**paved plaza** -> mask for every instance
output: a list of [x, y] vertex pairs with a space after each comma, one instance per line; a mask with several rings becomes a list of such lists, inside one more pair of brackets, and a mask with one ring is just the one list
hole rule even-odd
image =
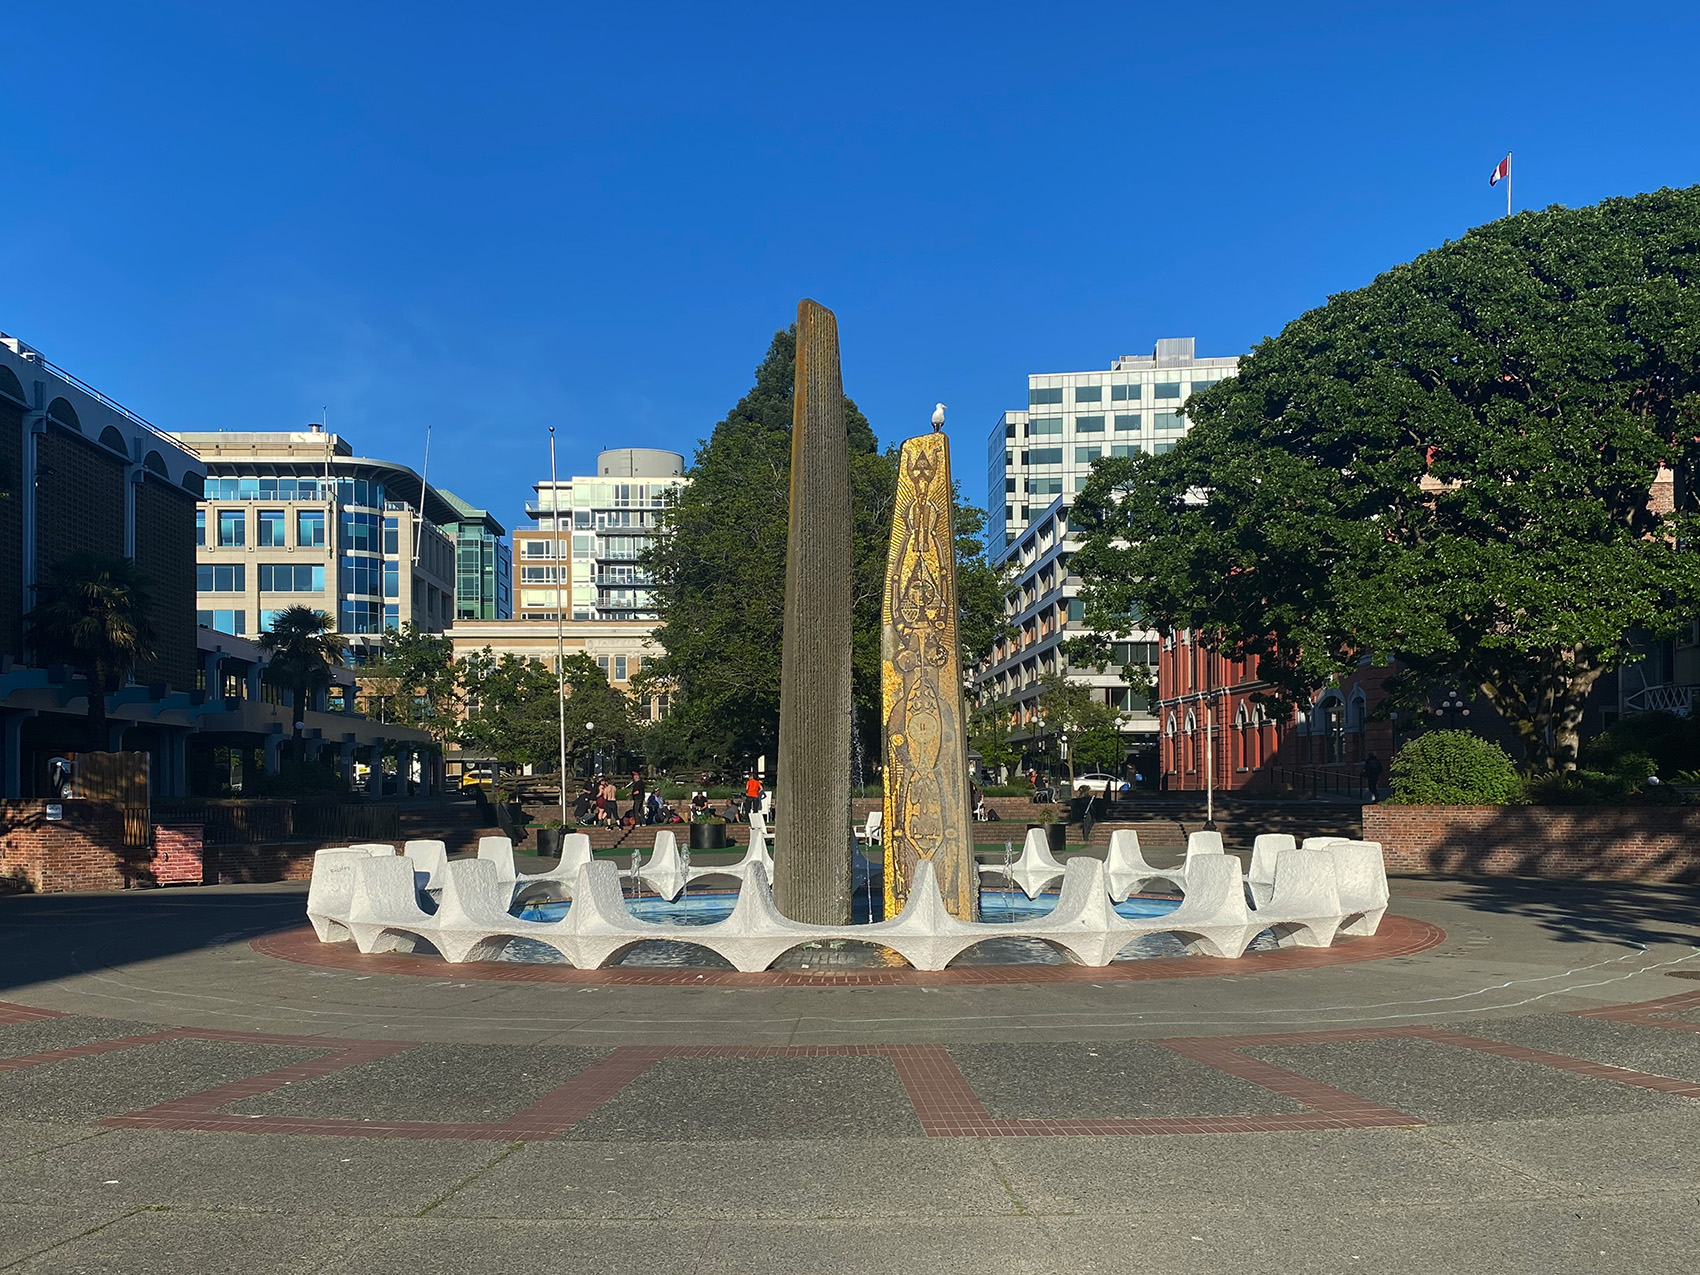
[[1384, 934], [1309, 953], [1143, 963], [1137, 977], [1068, 968], [1002, 984], [966, 977], [827, 986], [804, 977], [449, 967], [432, 957], [364, 956], [302, 936], [303, 884], [0, 899], [0, 1271], [269, 1271], [924, 1272], [1320, 1270], [1690, 1272], [1700, 1225], [1700, 899], [1695, 890], [1398, 879]]

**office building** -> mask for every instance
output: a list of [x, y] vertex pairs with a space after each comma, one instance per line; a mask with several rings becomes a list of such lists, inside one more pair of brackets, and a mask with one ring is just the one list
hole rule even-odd
[[456, 512], [457, 517], [442, 524], [441, 529], [454, 543], [456, 568], [454, 620], [504, 620], [512, 617], [512, 576], [511, 551], [505, 539], [505, 528], [487, 511], [473, 507], [446, 489], [439, 489], [439, 494]]
[[422, 631], [441, 632], [454, 621], [457, 546], [441, 528], [467, 517], [406, 465], [354, 455], [348, 440], [312, 426], [305, 431], [184, 433], [172, 436], [206, 465], [205, 497], [197, 513], [198, 584], [196, 608], [200, 625], [236, 636], [263, 634], [278, 611], [299, 604], [330, 613], [360, 661], [386, 630], [410, 621]]
[[980, 706], [999, 706], [1009, 717], [1011, 742], [1026, 752], [1032, 764], [1065, 762], [1059, 743], [1045, 738], [1039, 706], [1043, 678], [1057, 673], [1091, 688], [1094, 697], [1116, 710], [1127, 763], [1140, 776], [1156, 775], [1158, 722], [1144, 694], [1129, 685], [1123, 671], [1131, 664], [1156, 670], [1158, 633], [1141, 628], [1113, 636], [1110, 661], [1103, 670], [1071, 666], [1061, 647], [1070, 637], [1087, 634], [1079, 576], [1072, 572], [1069, 561], [1081, 544], [1069, 526], [1067, 498], [1055, 495], [1041, 510], [1033, 510], [1020, 535], [994, 556], [994, 564], [1009, 574], [1004, 608], [1010, 636], [997, 643], [972, 674], [973, 698]]
[[988, 447], [988, 545], [994, 556], [1059, 497], [1069, 498], [1083, 487], [1092, 462], [1102, 457], [1170, 451], [1189, 426], [1182, 409], [1189, 394], [1236, 373], [1238, 357], [1196, 357], [1194, 337], [1159, 339], [1152, 355], [1121, 356], [1105, 371], [1029, 375], [1028, 409], [1004, 413], [990, 432]]
[[597, 456], [596, 475], [537, 482], [525, 513], [530, 522], [514, 534], [520, 619], [554, 619], [563, 591], [567, 602], [566, 618], [576, 621], [654, 621], [649, 580], [638, 561], [652, 541], [664, 512], [686, 481], [682, 455], [657, 449], [628, 448], [603, 451]]
[[1236, 373], [1238, 357], [1198, 357], [1191, 337], [1159, 339], [1152, 354], [1120, 357], [1105, 371], [1035, 374], [1028, 376], [1028, 408], [1003, 412], [988, 438], [988, 545], [993, 562], [1009, 571], [1011, 582], [1005, 605], [1012, 635], [983, 658], [973, 677], [977, 703], [1005, 705], [1010, 715], [1013, 741], [1028, 748], [1035, 759], [1048, 755], [1037, 712], [1041, 678], [1053, 673], [1090, 686], [1095, 696], [1116, 709], [1130, 768], [1152, 782], [1158, 772], [1158, 720], [1145, 697], [1122, 674], [1129, 665], [1144, 666], [1154, 680], [1160, 634], [1142, 628], [1112, 635], [1111, 660], [1104, 670], [1071, 667], [1061, 648], [1069, 637], [1086, 634], [1080, 579], [1068, 566], [1080, 543], [1069, 523], [1069, 508], [1097, 459], [1169, 452], [1189, 427], [1183, 408], [1189, 394]]
[[42, 573], [76, 553], [133, 559], [148, 588], [156, 656], [135, 668], [132, 685], [109, 697], [109, 737], [105, 747], [152, 752], [159, 792], [181, 788], [183, 746], [198, 666], [194, 608], [195, 584], [194, 520], [205, 468], [172, 438], [14, 338], [0, 333], [0, 760], [7, 797], [42, 792], [50, 756], [89, 747], [84, 728], [88, 686], [25, 645], [25, 615], [35, 606], [35, 586]]

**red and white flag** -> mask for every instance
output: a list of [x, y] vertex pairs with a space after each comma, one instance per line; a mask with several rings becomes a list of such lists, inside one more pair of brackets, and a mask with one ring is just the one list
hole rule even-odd
[[1509, 179], [1511, 171], [1511, 156], [1509, 152], [1496, 166], [1490, 177], [1490, 187], [1496, 185], [1502, 180]]

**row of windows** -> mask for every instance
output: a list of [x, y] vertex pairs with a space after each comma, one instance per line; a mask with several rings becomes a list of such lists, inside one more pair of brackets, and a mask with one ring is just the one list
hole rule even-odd
[[[215, 511], [216, 543], [219, 547], [244, 547], [246, 543], [247, 522], [245, 509], [220, 509]], [[286, 547], [287, 510], [259, 510], [257, 514], [258, 545], [263, 548]], [[325, 512], [321, 510], [298, 510], [296, 520], [296, 544], [301, 547], [322, 547], [325, 542]], [[208, 518], [206, 509], [197, 509], [196, 514], [196, 545], [204, 547], [207, 543]]]
[[325, 588], [325, 567], [321, 564], [263, 563], [258, 566], [259, 578], [259, 587], [262, 592], [320, 592]]
[[[1064, 417], [1037, 418], [1029, 422], [1026, 431], [1028, 437], [1061, 436], [1064, 431]], [[1151, 426], [1159, 430], [1176, 430], [1184, 428], [1184, 417], [1179, 411], [1155, 411], [1149, 414]], [[1074, 430], [1076, 434], [1106, 432], [1106, 424], [1111, 418], [1100, 415], [1074, 417]], [[1113, 418], [1114, 432], [1139, 432], [1145, 423], [1145, 413], [1116, 414]]]
[[[1153, 397], [1157, 399], [1180, 399], [1188, 395], [1208, 388], [1221, 378], [1208, 379], [1193, 379], [1187, 386], [1178, 380], [1153, 383]], [[1030, 389], [1029, 400], [1031, 406], [1063, 404], [1065, 391], [1060, 387]], [[1136, 402], [1142, 399], [1142, 385], [1138, 383], [1110, 386], [1110, 402]], [[1097, 403], [1103, 401], [1103, 385], [1081, 386], [1074, 387], [1074, 403]]]
[[383, 520], [379, 514], [344, 512], [342, 516], [342, 548], [349, 551], [377, 553], [381, 552]]
[[[381, 559], [361, 557], [344, 556], [341, 560], [341, 589], [344, 593], [376, 596], [381, 593], [383, 586], [383, 564]], [[370, 630], [356, 630], [363, 633]]]
[[303, 501], [327, 500], [333, 495], [339, 502], [382, 509], [386, 498], [385, 487], [378, 481], [344, 478], [327, 481], [316, 478], [267, 477], [263, 478], [209, 478], [205, 482], [205, 498], [209, 500], [242, 501], [264, 500]]
[[[325, 588], [325, 567], [321, 564], [258, 564], [259, 589], [264, 592], [319, 592]], [[201, 592], [243, 592], [246, 587], [246, 564], [231, 564], [201, 564], [197, 566], [197, 589]]]

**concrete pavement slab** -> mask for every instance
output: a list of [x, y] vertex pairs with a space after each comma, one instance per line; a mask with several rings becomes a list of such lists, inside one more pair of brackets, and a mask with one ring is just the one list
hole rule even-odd
[[103, 1207], [70, 1207], [54, 1205], [24, 1205], [10, 1204], [0, 1210], [0, 1269], [16, 1269], [11, 1265], [35, 1254], [46, 1252], [89, 1231], [111, 1223], [131, 1210], [126, 1206], [114, 1205]]
[[947, 1050], [984, 1105], [993, 1115], [1013, 1119], [1077, 1119], [1293, 1113], [1308, 1110], [1302, 1104], [1151, 1043], [1110, 1041], [1085, 1043], [950, 1045]]
[[1700, 1103], [1646, 1113], [1597, 1116], [1577, 1113], [1551, 1119], [1451, 1125], [1430, 1129], [1428, 1136], [1502, 1165], [1515, 1172], [1578, 1192], [1612, 1195], [1687, 1188], [1700, 1200]]
[[1470, 1207], [1395, 1204], [1340, 1208], [1329, 1202], [1302, 1208], [1219, 1213], [1196, 1210], [1160, 1210], [1124, 1217], [1041, 1218], [1037, 1221], [1058, 1252], [1067, 1253], [1069, 1275], [1119, 1275], [1132, 1270], [1157, 1270], [1183, 1275], [1218, 1275], [1225, 1271], [1258, 1270], [1305, 1272], [1374, 1271], [1405, 1275], [1579, 1275], [1686, 1275], [1693, 1270], [1694, 1200], [1673, 1194], [1633, 1199], [1585, 1200], [1565, 1197], [1524, 1201], [1485, 1201]]
[[1305, 1207], [1324, 1199], [1338, 1206], [1394, 1201], [1466, 1202], [1483, 1198], [1526, 1198], [1547, 1193], [1547, 1186], [1453, 1144], [1431, 1139], [1423, 1130], [1375, 1129], [1324, 1133], [1112, 1138], [1001, 1138], [988, 1141], [990, 1153], [1010, 1191], [1028, 1212], [1050, 1214], [1127, 1212], [1135, 1209]]
[[254, 1043], [174, 1038], [93, 1056], [67, 1059], [0, 1074], [0, 1105], [50, 1121], [87, 1121], [125, 1113], [320, 1056], [323, 1051]]
[[323, 1270], [374, 1228], [374, 1223], [304, 1216], [145, 1209], [135, 1211], [61, 1243], [11, 1268], [23, 1275], [70, 1272], [80, 1275], [255, 1275], [260, 1272]]
[[1408, 1038], [1247, 1049], [1246, 1053], [1435, 1123], [1547, 1117], [1572, 1112], [1599, 1114], [1683, 1108], [1691, 1100], [1418, 1039]]
[[501, 1122], [536, 1101], [605, 1055], [606, 1051], [572, 1047], [424, 1044], [403, 1053], [291, 1084], [223, 1108], [231, 1113], [378, 1120]]
[[976, 1140], [876, 1139], [823, 1144], [818, 1141], [584, 1142], [531, 1143], [452, 1195], [435, 1210], [433, 1216], [587, 1219], [646, 1218], [682, 1220], [971, 1217], [1005, 1215], [1019, 1211], [995, 1170], [984, 1144]]
[[665, 1057], [564, 1136], [571, 1139], [598, 1141], [676, 1141], [765, 1139], [864, 1139], [919, 1136], [920, 1124], [889, 1059], [876, 1056], [823, 1056], [815, 1057]]
[[717, 1248], [717, 1224], [677, 1222], [489, 1221], [432, 1216], [388, 1223], [365, 1237], [347, 1265], [367, 1275], [466, 1275], [469, 1270], [497, 1271], [504, 1275], [698, 1275]]
[[503, 1143], [196, 1133], [116, 1129], [94, 1138], [0, 1165], [0, 1202], [102, 1209], [122, 1205], [251, 1210], [349, 1216], [411, 1215], [426, 1209], [510, 1152]]

